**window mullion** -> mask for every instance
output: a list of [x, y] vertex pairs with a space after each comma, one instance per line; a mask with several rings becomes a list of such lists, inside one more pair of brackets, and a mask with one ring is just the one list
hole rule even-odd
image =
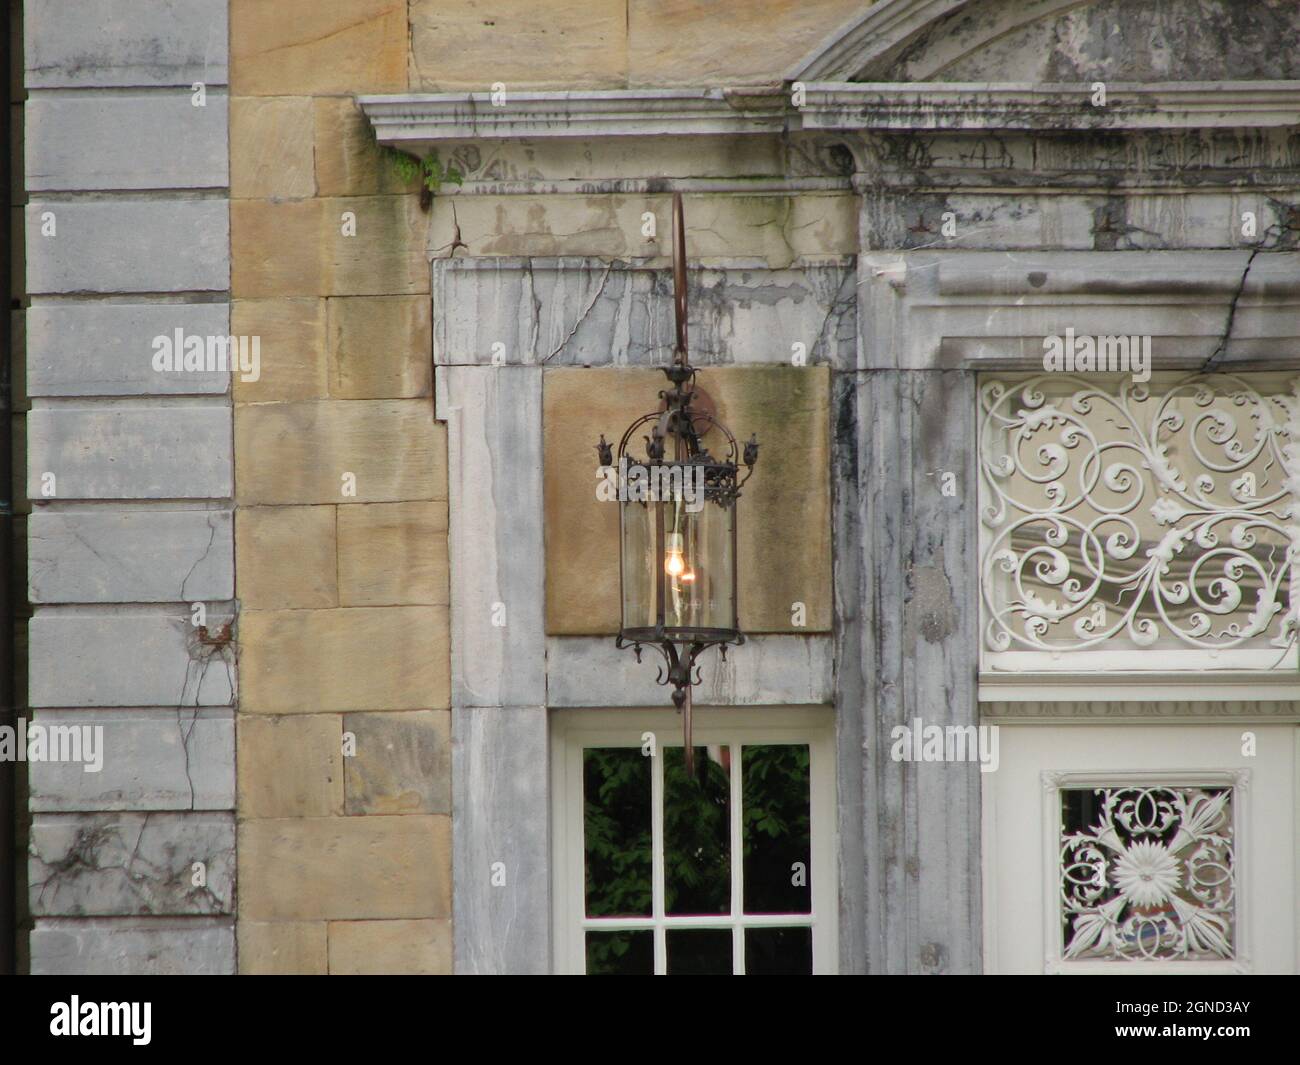
[[656, 743], [653, 749], [652, 762], [652, 913], [654, 920], [654, 974], [667, 975], [665, 912], [664, 810], [663, 752]]
[[743, 912], [743, 857], [742, 834], [743, 830], [741, 744], [737, 743], [731, 746], [730, 776], [731, 892], [731, 909], [733, 940], [733, 974], [745, 975], [745, 961], [744, 957], [745, 933], [744, 926], [740, 919]]

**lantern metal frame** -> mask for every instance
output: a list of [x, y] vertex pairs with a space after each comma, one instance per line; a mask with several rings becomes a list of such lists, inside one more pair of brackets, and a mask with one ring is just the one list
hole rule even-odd
[[[687, 299], [684, 220], [681, 193], [673, 193], [673, 269], [676, 342], [672, 363], [662, 369], [672, 387], [660, 391], [661, 408], [634, 419], [620, 438], [616, 453], [602, 433], [597, 449], [601, 467], [616, 466], [622, 479], [633, 465], [645, 470], [650, 485], [674, 483], [671, 471], [681, 469], [675, 483], [682, 487], [688, 474], [703, 470], [703, 506], [718, 506], [733, 510], [730, 525], [730, 555], [731, 627], [678, 626], [665, 624], [668, 583], [664, 521], [660, 512], [655, 514], [653, 537], [656, 578], [654, 582], [655, 622], [654, 626], [625, 626], [628, 583], [626, 545], [620, 533], [620, 630], [615, 642], [617, 649], [632, 647], [639, 663], [645, 646], [659, 651], [665, 662], [658, 670], [657, 683], [672, 686], [673, 703], [683, 715], [686, 773], [694, 777], [691, 688], [703, 678], [697, 659], [707, 649], [717, 646], [724, 661], [727, 647], [745, 643], [739, 620], [738, 518], [734, 511], [742, 488], [752, 474], [760, 446], [754, 436], [741, 449], [732, 431], [709, 409], [693, 405], [693, 399], [707, 400], [707, 394], [696, 387], [696, 369], [689, 364], [687, 337]], [[700, 439], [716, 429], [722, 434], [721, 455], [714, 457]], [[630, 451], [635, 436], [647, 429], [644, 459]], [[660, 506], [665, 500], [652, 498], [641, 504]], [[620, 491], [620, 509], [632, 505]]]

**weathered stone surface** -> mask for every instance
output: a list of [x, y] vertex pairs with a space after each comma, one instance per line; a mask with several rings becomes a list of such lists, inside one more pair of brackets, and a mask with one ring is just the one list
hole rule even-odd
[[[549, 194], [537, 195], [435, 197], [428, 230], [429, 250], [446, 255], [457, 221], [472, 256], [587, 256], [605, 259], [626, 259], [670, 253], [670, 198], [660, 195], [606, 195]], [[689, 259], [760, 259], [771, 269], [786, 269], [801, 260], [856, 254], [859, 198], [847, 192], [807, 193], [797, 195], [686, 195], [685, 211], [688, 219], [687, 254]], [[658, 218], [659, 240], [650, 243], [642, 234], [642, 215], [649, 210]], [[455, 216], [449, 201], [456, 200]]]
[[353, 921], [329, 923], [329, 974], [334, 975], [449, 975], [452, 970], [452, 947], [451, 924], [449, 920], [394, 920], [390, 921]]
[[[29, 704], [34, 707], [119, 706], [128, 707], [230, 706], [234, 696], [235, 669], [232, 649], [203, 645], [187, 610], [183, 615], [119, 613], [82, 616], [40, 613], [29, 622], [30, 658]], [[208, 630], [213, 634], [232, 619], [208, 613]], [[130, 647], [130, 655], [123, 655], [123, 647]]]
[[854, 0], [778, 0], [760, 5], [704, 6], [679, 0], [629, 0], [627, 5], [629, 85], [666, 85], [736, 84], [779, 81], [786, 71], [862, 10], [863, 4]]
[[324, 299], [302, 298], [293, 299], [237, 300], [231, 306], [232, 331], [238, 336], [260, 337], [260, 373], [255, 381], [242, 372], [233, 376], [233, 393], [237, 402], [261, 402], [324, 399], [327, 395], [326, 308]]
[[451, 575], [453, 701], [466, 706], [541, 705], [545, 700], [544, 621], [544, 561], [541, 466], [541, 368], [515, 366], [496, 369], [484, 367], [450, 367], [438, 372], [438, 411], [448, 424], [449, 450], [450, 541], [456, 554]]
[[[544, 974], [551, 970], [551, 884], [549, 834], [550, 803], [547, 711], [545, 707], [458, 707], [453, 708], [453, 793], [455, 898], [454, 951], [456, 974]], [[492, 886], [494, 864], [504, 866], [505, 884]]]
[[[1139, 9], [1118, 0], [1100, 0], [1066, 9], [1050, 4], [1035, 9], [1013, 4], [984, 5], [926, 27], [902, 55], [876, 63], [863, 80], [1048, 83], [1296, 79], [1300, 75], [1300, 24], [1291, 5], [1277, 1], [1243, 5], [1227, 0], [1210, 0]], [[1267, 40], [1268, 48], [1251, 46]]]
[[235, 973], [235, 922], [228, 918], [153, 918], [132, 920], [120, 918], [94, 920], [40, 919], [30, 936], [32, 975], [227, 975]]
[[29, 191], [224, 188], [228, 183], [227, 100], [224, 93], [208, 92], [203, 107], [194, 106], [189, 92], [86, 96], [33, 92], [24, 107], [26, 184]]
[[862, 882], [845, 881], [844, 894], [850, 912], [863, 914], [864, 926], [846, 928], [851, 954], [878, 972], [977, 972], [980, 968], [980, 774], [977, 762], [942, 764], [929, 773], [890, 758], [891, 728], [918, 718], [936, 726], [977, 724], [978, 605], [976, 492], [960, 487], [955, 496], [944, 496], [932, 471], [954, 471], [959, 486], [975, 485], [976, 393], [974, 375], [963, 371], [927, 372], [880, 371], [844, 379], [837, 392], [837, 424], [856, 427], [837, 438], [835, 459], [839, 478], [835, 519], [837, 603], [844, 604], [836, 645], [842, 820], [865, 805], [878, 812], [861, 822], [862, 838], [845, 844], [862, 857], [846, 868], [862, 869]]
[[[384, 400], [239, 406], [235, 413], [236, 461], [241, 505], [300, 503], [340, 504], [445, 498], [446, 428], [436, 423], [428, 400]], [[344, 496], [344, 474], [355, 474], [355, 495]]]
[[[755, 433], [760, 441], [760, 459], [739, 503], [738, 554], [740, 622], [744, 632], [828, 632], [831, 622], [829, 439], [829, 376], [825, 367], [727, 367], [701, 372], [697, 383], [716, 400], [718, 417], [743, 440]], [[547, 632], [556, 636], [616, 632], [620, 623], [618, 504], [597, 500], [594, 444], [602, 432], [613, 441], [634, 418], [654, 408], [664, 378], [654, 370], [605, 368], [546, 370], [544, 388]], [[802, 604], [803, 626], [798, 625], [797, 604]]]
[[[715, 650], [700, 656], [701, 682], [693, 691], [695, 704], [720, 706], [825, 704], [831, 702], [834, 694], [832, 645], [830, 636], [750, 635], [743, 646], [728, 648], [725, 662]], [[548, 702], [551, 707], [655, 706], [664, 703], [666, 689], [655, 681], [662, 659], [654, 652], [645, 652], [639, 664], [631, 652], [617, 649], [610, 637], [553, 636], [547, 640]]]
[[315, 170], [317, 193], [321, 196], [353, 196], [415, 192], [419, 187], [419, 178], [413, 177], [404, 181], [398, 175], [391, 157], [381, 150], [365, 117], [351, 96], [338, 97], [318, 97], [313, 101], [314, 111]]
[[[287, 202], [240, 200], [230, 204], [231, 252], [233, 260], [232, 291], [238, 297], [427, 293], [429, 285], [425, 243], [429, 222], [414, 196], [373, 196], [345, 198], [324, 198]], [[350, 229], [355, 220], [355, 234], [345, 235], [345, 228]]]
[[[234, 891], [235, 832], [233, 815], [212, 813], [108, 813], [100, 814], [37, 814], [32, 821], [29, 846], [29, 906], [34, 916], [97, 916], [142, 914], [211, 914], [232, 912]], [[197, 887], [192, 881], [200, 874], [207, 882]], [[202, 871], [193, 870], [193, 863], [203, 863]]]
[[296, 715], [289, 717], [264, 717], [242, 714], [238, 724], [239, 812], [241, 818], [323, 817], [343, 813], [344, 783], [341, 724], [338, 715]]
[[30, 0], [24, 6], [23, 21], [27, 87], [188, 86], [199, 80], [210, 86], [226, 83], [227, 5], [206, 0], [174, 0], [162, 6], [154, 0], [82, 0], [77, 5], [75, 18], [70, 18], [65, 0]]
[[447, 503], [440, 501], [346, 506], [338, 508], [338, 547], [337, 568], [341, 606], [373, 606], [397, 604], [449, 604], [447, 532]]
[[356, 754], [345, 759], [346, 814], [451, 813], [451, 758], [450, 711], [449, 710], [351, 714], [344, 716], [343, 728], [356, 736]]
[[107, 711], [39, 710], [34, 720], [41, 725], [103, 727], [103, 764], [100, 772], [86, 772], [82, 764], [66, 762], [33, 762], [28, 765], [29, 805], [33, 812], [152, 810], [229, 810], [235, 806], [234, 713], [227, 709], [114, 709]]
[[328, 971], [327, 924], [323, 922], [262, 922], [241, 919], [237, 924], [239, 969], [240, 975], [326, 975]]
[[[28, 496], [33, 499], [128, 499], [229, 498], [232, 493], [231, 418], [229, 409], [217, 406], [87, 406], [36, 409], [28, 414]], [[42, 476], [47, 472], [55, 474], [53, 497], [42, 493]]]
[[28, 392], [29, 396], [107, 396], [153, 394], [224, 394], [231, 387], [229, 371], [158, 372], [153, 367], [154, 339], [161, 336], [173, 339], [178, 328], [184, 336], [226, 336], [230, 334], [230, 306], [226, 303], [180, 304], [60, 303], [33, 304], [26, 312]]
[[385, 817], [304, 818], [243, 821], [239, 827], [240, 881], [240, 919], [264, 920], [305, 919], [347, 920], [399, 918], [446, 918], [450, 916], [450, 825], [447, 817], [410, 815]]
[[[509, 87], [536, 88], [620, 87], [625, 84], [629, 59], [627, 15], [624, 0], [587, 0], [578, 4], [569, 0], [534, 8], [499, 3], [489, 10], [471, 0], [412, 0], [410, 7], [411, 36], [410, 81], [413, 91], [431, 91], [461, 88], [485, 91], [493, 81], [503, 81]], [[491, 55], [490, 69], [485, 69], [484, 58]]]
[[[652, 365], [669, 362], [674, 341], [672, 294], [669, 272], [628, 263], [576, 258], [434, 260], [433, 267], [434, 341], [435, 361], [440, 364]], [[827, 262], [780, 270], [739, 267], [689, 271], [689, 332], [693, 364], [774, 363], [789, 365], [800, 355], [806, 365], [829, 364], [848, 369], [856, 364], [856, 273], [851, 262]]]
[[379, 709], [419, 709], [449, 705], [447, 610], [439, 607], [389, 607], [304, 611], [249, 611], [241, 618], [241, 710], [251, 713], [308, 713], [324, 711]]
[[241, 507], [236, 514], [236, 546], [240, 599], [245, 609], [320, 608], [338, 606], [335, 508], [330, 506]]
[[[127, 200], [115, 198], [111, 201], [30, 202], [26, 209], [26, 275], [29, 294], [95, 292], [102, 293], [224, 291], [230, 287], [230, 230], [227, 203], [213, 200]], [[55, 234], [42, 236], [42, 228], [52, 217]]]
[[274, 95], [376, 92], [398, 92], [406, 90], [407, 6], [404, 0], [284, 0], [271, 6], [257, 0], [232, 0], [230, 12], [231, 85], [241, 95]]
[[316, 191], [314, 174], [313, 105], [309, 96], [283, 96], [274, 98], [236, 97], [230, 102], [230, 195], [234, 198], [300, 198], [313, 196]]
[[406, 296], [337, 298], [329, 300], [329, 384], [331, 397], [346, 399], [399, 398], [431, 395], [432, 387], [430, 301], [427, 296]]
[[231, 513], [227, 511], [166, 511], [156, 510], [116, 511], [90, 510], [33, 513], [28, 525], [29, 599], [35, 603], [143, 602], [189, 602], [232, 599], [234, 592], [234, 568]]

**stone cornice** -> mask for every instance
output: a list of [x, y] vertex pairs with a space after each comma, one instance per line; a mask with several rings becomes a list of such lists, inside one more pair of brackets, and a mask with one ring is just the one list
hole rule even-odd
[[358, 97], [380, 143], [417, 151], [440, 142], [522, 138], [579, 138], [778, 134], [797, 131], [1036, 130], [1062, 131], [1280, 127], [1300, 125], [1300, 81], [1107, 84], [1105, 106], [1093, 106], [1091, 85], [815, 82], [804, 84], [802, 105], [794, 107], [789, 89], [780, 85], [738, 89], [656, 89], [507, 93], [503, 106], [493, 105], [491, 93], [412, 94]]

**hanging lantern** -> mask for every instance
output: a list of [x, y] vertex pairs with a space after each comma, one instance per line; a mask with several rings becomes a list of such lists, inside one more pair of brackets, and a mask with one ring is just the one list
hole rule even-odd
[[617, 470], [620, 509], [621, 627], [615, 646], [634, 648], [638, 662], [645, 646], [658, 650], [664, 659], [657, 682], [673, 686], [672, 699], [683, 716], [687, 772], [694, 775], [691, 733], [691, 687], [701, 679], [696, 660], [707, 648], [718, 646], [725, 660], [726, 646], [744, 643], [738, 617], [737, 542], [737, 501], [757, 459], [758, 443], [752, 436], [741, 452], [731, 431], [715, 417], [711, 400], [695, 383], [696, 370], [688, 362], [684, 223], [680, 192], [673, 196], [673, 253], [676, 341], [673, 363], [663, 369], [671, 387], [660, 392], [661, 408], [639, 417], [625, 431], [615, 451], [602, 434], [597, 448], [600, 466]]

